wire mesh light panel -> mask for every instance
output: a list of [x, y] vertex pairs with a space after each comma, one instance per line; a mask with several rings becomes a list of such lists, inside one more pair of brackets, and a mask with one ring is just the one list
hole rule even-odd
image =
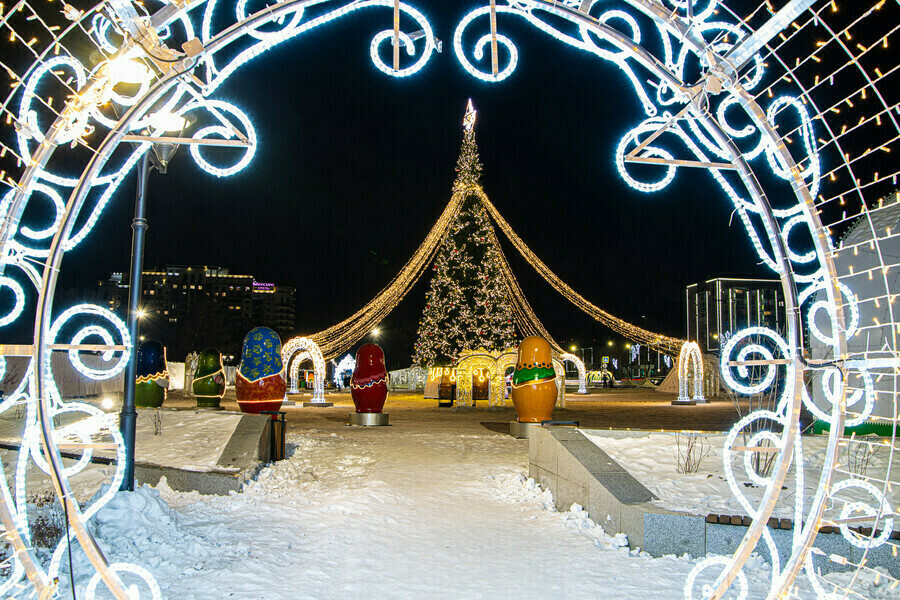
[[[598, 57], [598, 71], [626, 78], [646, 116], [617, 143], [610, 142], [611, 157], [625, 183], [645, 193], [661, 192], [675, 177], [712, 177], [734, 208], [760, 260], [782, 279], [788, 319], [784, 333], [755, 327], [733, 337], [722, 357], [723, 378], [739, 393], [772, 393], [775, 409], [752, 412], [729, 433], [723, 452], [728, 482], [753, 523], [732, 556], [701, 560], [685, 583], [685, 598], [746, 596], [745, 562], [752, 552], [764, 550], [773, 558], [769, 598], [790, 597], [801, 580], [821, 597], [864, 597], [875, 589], [898, 589], [896, 507], [898, 320], [895, 316], [898, 224], [896, 142], [899, 132], [897, 61], [890, 52], [900, 23], [898, 1], [838, 2], [803, 0], [722, 3], [711, 0], [512, 0], [482, 5], [461, 18], [452, 38], [455, 53], [464, 69], [479, 79], [500, 84], [518, 68], [516, 42], [502, 29], [509, 18], [530, 24], [537, 33]], [[437, 44], [425, 15], [408, 4], [387, 0], [340, 1], [287, 0], [248, 14], [246, 2], [142, 3], [114, 0], [89, 8], [32, 0], [0, 7], [0, 28], [8, 46], [0, 61], [9, 85], [0, 116], [0, 245], [0, 326], [34, 322], [33, 344], [3, 347], [2, 369], [19, 369], [18, 384], [0, 405], [0, 413], [21, 415], [22, 445], [13, 472], [0, 477], [0, 519], [11, 547], [1, 559], [0, 595], [53, 596], [68, 533], [45, 554], [37, 550], [29, 523], [29, 467], [48, 472], [71, 529], [96, 571], [85, 591], [92, 598], [101, 581], [116, 598], [160, 596], [152, 574], [139, 566], [108, 562], [86, 525], [110, 494], [81, 504], [69, 483], [99, 447], [122, 457], [122, 440], [114, 423], [88, 405], [65, 401], [54, 382], [50, 353], [63, 352], [88, 377], [112, 377], [122, 370], [133, 344], [119, 318], [97, 306], [54, 307], [53, 298], [62, 258], [88, 236], [121, 183], [153, 142], [166, 137], [165, 113], [193, 117], [195, 142], [217, 140], [230, 147], [214, 156], [199, 142], [190, 145], [195, 164], [216, 177], [231, 176], [251, 163], [258, 143], [251, 115], [215, 95], [220, 85], [240, 67], [280, 43], [344, 17], [365, 12], [387, 23], [369, 45], [374, 66], [389, 76], [408, 76], [425, 67]], [[93, 427], [70, 432], [54, 428], [53, 418], [68, 412], [80, 413]], [[800, 436], [801, 410], [808, 410], [829, 431], [816, 440]], [[768, 526], [771, 517], [788, 514], [794, 524], [785, 547]], [[102, 352], [104, 369], [87, 365], [78, 353], [87, 345]], [[751, 500], [737, 483], [741, 476], [766, 489], [761, 500]], [[752, 458], [764, 450], [776, 455], [768, 472], [758, 473]], [[823, 528], [835, 528], [839, 542], [825, 541]], [[110, 475], [113, 491], [122, 473], [116, 466]]]

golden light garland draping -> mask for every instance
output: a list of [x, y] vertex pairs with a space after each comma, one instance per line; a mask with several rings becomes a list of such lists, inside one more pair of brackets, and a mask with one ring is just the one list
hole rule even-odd
[[309, 337], [318, 344], [325, 358], [331, 358], [344, 352], [365, 335], [391, 312], [420, 278], [426, 266], [431, 262], [449, 227], [455, 218], [466, 195], [462, 190], [455, 190], [447, 206], [422, 244], [396, 277], [371, 301], [350, 317], [323, 331]]
[[555, 289], [574, 305], [606, 326], [629, 339], [648, 345], [665, 353], [674, 356], [679, 352], [684, 340], [655, 333], [636, 326], [614, 316], [591, 303], [575, 291], [551, 271], [530, 249], [512, 229], [485, 195], [482, 200], [489, 213], [510, 241], [533, 268]]
[[[667, 354], [676, 355], [685, 341], [642, 329], [612, 315], [589, 302], [554, 274], [530, 249], [512, 229], [489, 199], [480, 186], [456, 187], [450, 201], [421, 246], [396, 277], [369, 303], [350, 317], [326, 330], [308, 337], [318, 344], [327, 359], [346, 351], [389, 314], [417, 282], [433, 259], [443, 239], [457, 215], [465, 198], [470, 195], [478, 196], [492, 218], [523, 257], [549, 284], [577, 307], [606, 326], [631, 340], [649, 345]], [[492, 242], [496, 246], [517, 326], [524, 335], [534, 335], [546, 338], [557, 352], [564, 352], [543, 325], [529, 304], [502, 251], [495, 233], [492, 228]]]

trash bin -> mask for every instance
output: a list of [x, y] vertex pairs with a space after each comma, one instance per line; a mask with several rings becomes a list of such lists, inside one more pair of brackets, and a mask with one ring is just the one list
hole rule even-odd
[[285, 459], [285, 412], [281, 411], [261, 411], [260, 414], [271, 415], [271, 419], [268, 422], [269, 444], [268, 458], [270, 463], [280, 460]]

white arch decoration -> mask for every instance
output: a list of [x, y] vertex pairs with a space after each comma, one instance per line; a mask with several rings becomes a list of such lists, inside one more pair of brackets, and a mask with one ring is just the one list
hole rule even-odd
[[[506, 372], [510, 367], [515, 368], [517, 361], [517, 350], [508, 350], [497, 357], [497, 370], [499, 375], [503, 381], [503, 387], [502, 392], [497, 399], [499, 406], [506, 406]], [[495, 404], [490, 406], [497, 406]]]
[[557, 385], [557, 395], [556, 408], [565, 408], [565, 400], [566, 396], [565, 383], [565, 367], [561, 358], [554, 353], [552, 360], [556, 374], [555, 378]]
[[326, 367], [324, 358], [317, 344], [308, 338], [304, 337], [296, 337], [285, 343], [282, 349], [282, 359], [285, 366], [290, 365], [290, 393], [299, 393], [298, 381], [299, 373], [299, 365], [305, 360], [311, 360], [313, 364], [314, 376], [313, 403], [324, 403], [324, 384], [326, 373]]
[[352, 373], [355, 369], [356, 364], [354, 358], [348, 353], [340, 362], [335, 364], [333, 377], [336, 387], [341, 387], [341, 375], [349, 370]]
[[[791, 0], [761, 24], [745, 20], [716, 0], [520, 0], [476, 8], [461, 20], [452, 38], [456, 55], [468, 73], [494, 83], [513, 75], [519, 56], [512, 39], [496, 30], [469, 43], [473, 28], [516, 17], [557, 40], [616, 65], [633, 87], [647, 117], [624, 136], [613, 156], [621, 177], [636, 190], [655, 193], [673, 181], [679, 168], [704, 167], [733, 204], [760, 260], [783, 280], [787, 331], [753, 330], [736, 333], [721, 364], [724, 381], [739, 391], [779, 389], [777, 411], [755, 411], [731, 430], [723, 451], [732, 492], [754, 521], [732, 557], [699, 562], [686, 583], [685, 598], [696, 598], [693, 581], [708, 568], [716, 583], [703, 595], [720, 599], [733, 583], [746, 593], [743, 565], [762, 540], [773, 559], [769, 598], [785, 597], [803, 572], [820, 597], [829, 594], [816, 572], [817, 553], [811, 552], [820, 522], [839, 491], [855, 486], [873, 498], [853, 508], [887, 530], [884, 496], [890, 473], [880, 487], [851, 478], [835, 468], [845, 423], [862, 417], [874, 401], [873, 379], [892, 382], [896, 402], [900, 315], [894, 315], [889, 260], [879, 247], [895, 235], [876, 222], [877, 197], [892, 185], [897, 173], [879, 173], [863, 159], [888, 147], [899, 132], [897, 93], [882, 83], [886, 76], [870, 59], [896, 20], [878, 17], [894, 5], [844, 6], [842, 12], [858, 10], [862, 38], [870, 27], [877, 37], [855, 46], [841, 42], [842, 24], [829, 23], [828, 0]], [[69, 526], [96, 571], [84, 595], [91, 599], [100, 579], [118, 600], [131, 597], [119, 573], [135, 573], [155, 599], [160, 593], [150, 573], [133, 565], [108, 564], [86, 523], [109, 498], [105, 495], [88, 507], [76, 507], [54, 433], [53, 417], [63, 412], [93, 412], [85, 405], [61, 402], [48, 360], [54, 347], [97, 341], [113, 375], [132, 347], [111, 322], [85, 327], [72, 339], [62, 340], [52, 305], [62, 258], [91, 232], [103, 210], [150, 144], [117, 153], [125, 135], [148, 127], [158, 136], [150, 115], [165, 111], [205, 118], [194, 138], [224, 137], [240, 143], [236, 161], [214, 166], [197, 145], [189, 152], [199, 167], [216, 176], [229, 176], [250, 164], [259, 143], [250, 117], [230, 103], [210, 97], [239, 67], [278, 44], [360, 9], [396, 7], [392, 0], [284, 0], [246, 16], [244, 3], [167, 3], [147, 19], [128, 1], [101, 3], [86, 9], [23, 0], [0, 16], [23, 60], [3, 105], [16, 142], [1, 149], [19, 160], [0, 199], [0, 268], [17, 276], [0, 281], [14, 296], [12, 307], [0, 307], [0, 324], [34, 315], [34, 342], [30, 348], [5, 349], [25, 355], [32, 364], [16, 391], [0, 403], [0, 413], [19, 403], [26, 406], [25, 442], [34, 452], [20, 452], [12, 490], [0, 476], [0, 519], [15, 550], [10, 576], [0, 583], [0, 596], [27, 578], [38, 596], [45, 596], [59, 572], [60, 543], [48, 568], [42, 568], [29, 547], [24, 483], [29, 462], [39, 457], [69, 515]], [[778, 502], [790, 464], [803, 462], [798, 416], [804, 404], [831, 425], [821, 475], [813, 482], [796, 477], [792, 551], [782, 564], [766, 524]], [[853, 272], [838, 268], [834, 259], [845, 243], [832, 237], [824, 210], [838, 204], [867, 223], [879, 263], [866, 273], [880, 288], [872, 301], [886, 306], [886, 315], [861, 323]], [[391, 76], [410, 76], [425, 65], [437, 44], [426, 17], [405, 3], [395, 5], [417, 34], [387, 28], [373, 38], [369, 51], [376, 68]], [[734, 482], [732, 453], [752, 451], [735, 443], [742, 430], [756, 423], [780, 449], [761, 503], [751, 502]], [[814, 28], [821, 44], [799, 55], [781, 56], [782, 44], [766, 47], [783, 29], [793, 38]], [[158, 63], [133, 41], [172, 37], [177, 42], [198, 39], [190, 56], [177, 50], [178, 42], [152, 47]], [[848, 113], [862, 93], [862, 119], [845, 132], [832, 115], [838, 104]], [[851, 330], [879, 338], [884, 346], [873, 352], [847, 346]], [[880, 147], [859, 137], [867, 118], [889, 133]], [[46, 203], [52, 216], [43, 222], [21, 222], [30, 203]], [[634, 162], [657, 163], [662, 174], [651, 182], [628, 170]], [[872, 552], [887, 543], [878, 536], [853, 536], [841, 527], [844, 537]], [[807, 329], [824, 345], [822, 362], [807, 362]], [[144, 73], [130, 80], [121, 77], [121, 61], [144, 64]], [[29, 19], [51, 10], [55, 19], [39, 18], [42, 40], [31, 40]], [[823, 390], [823, 405], [816, 405], [806, 393], [806, 374]], [[138, 89], [129, 97], [113, 89], [118, 81], [133, 81]], [[767, 369], [747, 370], [750, 355], [762, 356]], [[82, 49], [98, 48], [102, 61], [94, 67]], [[834, 87], [818, 84], [836, 75], [854, 79]], [[46, 87], [58, 88], [56, 107], [51, 108]], [[71, 147], [88, 145], [82, 164]], [[846, 90], [836, 102], [821, 89]], [[829, 44], [840, 56], [815, 56]], [[123, 443], [107, 422], [121, 459]], [[110, 490], [115, 490], [122, 471], [117, 466]], [[802, 503], [807, 484], [817, 491]], [[859, 571], [866, 563], [844, 556]], [[504, 47], [505, 65], [492, 50]], [[29, 282], [37, 295], [20, 294]], [[855, 144], [870, 149], [851, 156]], [[84, 308], [83, 315], [107, 319]]]
[[[688, 401], [692, 400], [699, 403], [705, 402], [703, 390], [704, 375], [702, 355], [700, 351], [699, 346], [696, 342], [686, 342], [682, 347], [678, 359], [679, 401]], [[693, 375], [693, 397], [689, 393], [689, 389], [691, 377], [691, 372]], [[694, 368], [691, 370], [691, 364]]]
[[578, 394], [587, 394], [587, 372], [583, 361], [575, 355], [570, 353], [563, 353], [559, 355], [561, 360], [572, 362], [576, 367], [579, 378], [579, 385]]

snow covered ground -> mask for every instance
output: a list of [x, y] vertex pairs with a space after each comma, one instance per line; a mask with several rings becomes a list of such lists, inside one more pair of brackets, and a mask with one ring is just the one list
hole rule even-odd
[[[581, 430], [584, 435], [598, 446], [660, 499], [653, 503], [665, 508], [705, 516], [709, 514], [745, 515], [746, 511], [730, 491], [724, 474], [722, 451], [725, 435], [703, 435], [704, 443], [702, 452], [708, 452], [695, 473], [678, 474], [676, 470], [677, 460], [676, 435], [669, 433], [654, 433], [641, 437], [614, 439], [598, 431]], [[827, 440], [824, 436], [803, 437], [805, 464], [804, 500], [807, 507], [815, 493], [822, 470]], [[900, 480], [900, 461], [891, 460], [891, 446], [884, 446], [870, 458], [866, 473], [872, 477], [884, 479], [890, 464], [892, 482]], [[743, 453], [734, 453], [734, 476], [748, 499], [757, 504], [765, 492], [765, 488], [751, 481], [744, 471]], [[773, 515], [782, 518], [794, 518], [793, 505], [795, 501], [795, 470], [792, 466], [785, 481], [785, 488]], [[888, 502], [894, 507], [900, 505], [900, 485], [886, 490]], [[842, 491], [848, 500], [872, 501], [864, 492]], [[829, 515], [836, 519], [843, 505], [838, 503]], [[846, 459], [842, 454], [843, 462], [853, 467], [853, 459]], [[682, 453], [686, 443], [682, 435]]]
[[[317, 431], [288, 436], [290, 458], [266, 469], [240, 493], [227, 498], [175, 492], [164, 486], [120, 494], [95, 518], [97, 535], [110, 560], [135, 562], [153, 571], [166, 598], [185, 600], [232, 598], [300, 599], [545, 598], [684, 598], [683, 584], [695, 561], [686, 557], [651, 558], [622, 547], [623, 540], [605, 534], [577, 505], [562, 513], [553, 508], [551, 495], [526, 478], [527, 443], [499, 434], [435, 433], [348, 429], [339, 434]], [[761, 559], [753, 558], [746, 569], [753, 598], [763, 598], [769, 569]], [[90, 572], [80, 550], [75, 557], [76, 586], [84, 588]], [[889, 598], [893, 594], [880, 587], [866, 592], [869, 597]], [[801, 587], [800, 598], [811, 598], [808, 588]]]

